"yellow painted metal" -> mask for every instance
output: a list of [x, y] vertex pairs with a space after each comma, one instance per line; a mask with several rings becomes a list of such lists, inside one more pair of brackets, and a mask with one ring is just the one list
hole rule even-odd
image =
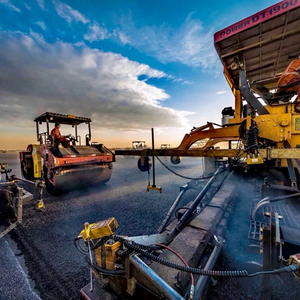
[[242, 102], [241, 98], [241, 94], [240, 90], [236, 90], [235, 94], [234, 92], [235, 98], [235, 114], [234, 121], [237, 123], [241, 121], [241, 106]]
[[262, 157], [256, 157], [250, 158], [251, 157], [247, 158], [247, 161], [246, 161], [248, 165], [259, 164], [263, 164], [264, 162]]
[[233, 82], [229, 72], [228, 71], [228, 70], [225, 66], [224, 68], [224, 74], [225, 78], [227, 81], [234, 95], [235, 95], [238, 90], [237, 91], [236, 87]]
[[278, 143], [291, 139], [292, 133], [292, 125], [291, 114], [284, 113], [282, 114], [278, 114], [262, 115], [255, 117], [255, 121], [259, 129], [259, 137], [268, 139]]
[[43, 200], [38, 200], [36, 204], [36, 208], [39, 210], [43, 210], [42, 211], [46, 208], [45, 207]]
[[117, 220], [113, 217], [98, 222], [96, 223], [90, 224], [86, 222], [84, 225], [84, 229], [82, 230], [80, 234], [85, 241], [91, 239], [98, 239], [105, 236], [108, 236], [114, 233], [114, 232], [119, 226]]
[[235, 125], [231, 125], [227, 127], [217, 128], [214, 127], [212, 123], [207, 123], [207, 124], [196, 129], [191, 131], [190, 133], [185, 135], [181, 143], [176, 149], [187, 149], [198, 140], [209, 139], [213, 140], [214, 139], [218, 139], [218, 142], [232, 140], [238, 140], [239, 138], [239, 124]]
[[[169, 156], [173, 155], [180, 156], [185, 157], [183, 156], [194, 157], [238, 157], [242, 158], [248, 156], [243, 150], [229, 149], [178, 149], [174, 148], [172, 149], [156, 149], [152, 150], [152, 149], [145, 150], [135, 151], [135, 155], [144, 155], [155, 156]], [[279, 148], [259, 149], [260, 157], [268, 159], [278, 159], [283, 158], [281, 159], [292, 158], [290, 159], [300, 158], [300, 148], [285, 148], [281, 147], [283, 148]], [[129, 153], [125, 150], [116, 150], [116, 155], [125, 155]]]
[[39, 149], [40, 145], [36, 144], [34, 145], [32, 145], [32, 156], [33, 164], [34, 178], [37, 179], [41, 178], [42, 168], [41, 157]]
[[162, 192], [162, 188], [160, 187], [153, 186], [147, 185], [147, 190], [149, 193], [149, 190], [156, 190], [160, 192], [161, 193]]
[[117, 241], [117, 242], [110, 240], [108, 241], [111, 243], [107, 243], [104, 245], [95, 249], [94, 251], [97, 263], [100, 267], [105, 268], [110, 270], [114, 270], [115, 268], [115, 262], [116, 262], [118, 258], [116, 254], [116, 252], [120, 249], [121, 245], [121, 242]]

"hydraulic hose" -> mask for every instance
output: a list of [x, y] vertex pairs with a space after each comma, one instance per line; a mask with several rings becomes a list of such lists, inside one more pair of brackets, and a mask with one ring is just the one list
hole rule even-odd
[[166, 266], [172, 268], [182, 271], [207, 276], [231, 277], [247, 277], [249, 273], [245, 270], [241, 271], [224, 271], [206, 270], [195, 268], [188, 267], [180, 265], [167, 261], [156, 256], [150, 253], [143, 250], [140, 246], [140, 244], [134, 243], [136, 244], [132, 244], [124, 239], [120, 237], [116, 236], [112, 236], [112, 239], [116, 241], [120, 241], [124, 243], [125, 247], [126, 247], [143, 255], [151, 259], [156, 262]]
[[294, 272], [300, 269], [300, 266], [296, 265], [291, 265], [283, 268], [270, 271], [265, 271], [249, 274], [246, 270], [230, 271], [209, 270], [205, 270], [197, 268], [188, 267], [180, 265], [167, 261], [156, 256], [151, 253], [142, 250], [141, 245], [136, 243], [132, 244], [125, 239], [121, 238], [122, 237], [112, 235], [111, 237], [113, 240], [123, 242], [124, 246], [145, 256], [151, 259], [156, 262], [166, 266], [172, 268], [185, 272], [197, 274], [205, 276], [222, 277], [253, 277], [259, 275], [268, 274], [272, 274], [285, 273]]

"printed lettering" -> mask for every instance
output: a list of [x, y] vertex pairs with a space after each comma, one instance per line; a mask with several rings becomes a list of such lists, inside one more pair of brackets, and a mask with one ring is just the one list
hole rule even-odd
[[259, 16], [255, 15], [257, 16], [253, 16], [252, 19], [252, 23], [254, 23], [258, 21], [259, 20]]
[[280, 7], [281, 6], [277, 5], [275, 7], [274, 5], [273, 11], [276, 13], [280, 11]]
[[223, 38], [227, 35], [231, 35], [231, 34], [244, 28], [244, 27], [253, 26], [254, 23], [260, 22], [264, 19], [269, 17], [275, 14], [275, 15], [281, 13], [281, 10], [287, 10], [288, 8], [291, 9], [291, 6], [299, 5], [297, 0], [285, 0], [280, 3], [253, 16], [248, 18], [245, 21], [226, 29], [222, 30], [219, 34], [219, 38]]
[[233, 32], [237, 30], [237, 26], [233, 26], [235, 27], [232, 27], [232, 32]]
[[263, 11], [263, 13], [262, 11], [260, 15], [263, 17], [261, 18], [265, 18], [266, 11]]

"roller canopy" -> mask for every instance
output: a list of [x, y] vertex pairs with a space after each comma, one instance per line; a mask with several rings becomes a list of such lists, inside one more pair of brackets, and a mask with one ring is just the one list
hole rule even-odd
[[93, 121], [89, 118], [76, 116], [68, 114], [68, 115], [61, 114], [49, 112], [46, 112], [41, 115], [35, 118], [34, 122], [46, 122], [53, 123], [58, 122], [62, 124], [71, 125], [77, 125], [83, 123], [89, 123]]

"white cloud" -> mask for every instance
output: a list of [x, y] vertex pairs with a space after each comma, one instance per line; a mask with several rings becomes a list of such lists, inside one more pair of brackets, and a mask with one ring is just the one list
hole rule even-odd
[[[44, 41], [44, 36], [40, 34], [33, 31], [32, 30], [31, 28], [29, 31], [30, 36], [34, 39], [37, 40]], [[27, 41], [29, 44], [32, 44], [32, 42], [29, 38]]]
[[102, 40], [107, 39], [112, 35], [110, 34], [109, 34], [107, 29], [106, 28], [101, 26], [96, 22], [93, 22], [95, 23], [89, 25], [89, 28], [87, 34], [84, 35], [84, 39], [90, 41], [90, 42]]
[[227, 93], [227, 91], [219, 91], [215, 94], [222, 94]]
[[24, 3], [24, 7], [25, 6], [27, 10], [31, 11], [32, 9], [28, 4]]
[[45, 7], [44, 0], [36, 0], [38, 4], [42, 10], [45, 10]]
[[46, 26], [44, 22], [43, 21], [39, 21], [35, 23], [42, 28], [44, 30], [46, 30]]
[[89, 41], [90, 42], [99, 41], [107, 39], [110, 39], [123, 45], [128, 44], [130, 43], [130, 39], [126, 35], [126, 34], [122, 32], [118, 29], [113, 29], [110, 33], [109, 31], [104, 25], [100, 26], [97, 22], [93, 22], [93, 23], [89, 25], [88, 32], [84, 35], [84, 39]]
[[90, 22], [89, 18], [88, 20], [83, 14], [82, 15], [79, 11], [75, 10], [68, 5], [57, 0], [53, 0], [53, 3], [56, 10], [59, 16], [63, 18], [69, 23], [73, 22], [73, 21], [77, 22], [81, 22], [84, 24], [86, 24]]
[[31, 32], [31, 36], [18, 33], [2, 32], [0, 36], [0, 79], [2, 83], [0, 87], [1, 119], [0, 130], [5, 128], [13, 118], [15, 126], [24, 126], [24, 120], [31, 120], [39, 114], [48, 111], [76, 114], [93, 118], [94, 125], [98, 125], [101, 130], [123, 130], [128, 131], [155, 128], [179, 128], [188, 124], [186, 116], [192, 113], [161, 106], [161, 101], [168, 99], [169, 95], [163, 90], [138, 79], [139, 76], [143, 75], [149, 78], [165, 78], [169, 76], [161, 71], [151, 68], [147, 65], [138, 63], [120, 55], [110, 52], [103, 52], [97, 49], [92, 49], [84, 45], [78, 48], [71, 44], [60, 42], [49, 44], [38, 35]]
[[9, 0], [0, 0], [0, 3], [7, 7], [8, 8], [12, 10], [17, 12], [21, 12], [21, 10], [10, 2]]
[[[91, 23], [89, 26], [88, 32], [84, 35], [84, 39], [90, 42], [101, 41], [107, 39], [114, 40], [112, 41], [120, 43], [123, 45], [127, 44], [131, 44], [131, 38], [130, 38], [123, 32], [122, 32], [118, 29], [113, 29], [110, 33], [109, 30], [104, 26], [105, 25], [101, 26], [96, 22]], [[174, 79], [171, 81], [176, 82], [180, 82], [183, 84], [192, 84], [192, 82], [184, 80], [180, 78], [176, 78], [172, 75], [168, 75], [166, 79]], [[135, 37], [135, 39], [137, 38], [139, 37]]]
[[119, 39], [121, 43], [121, 44], [125, 45], [126, 44], [130, 44], [130, 40], [128, 36], [127, 36], [122, 32], [121, 32], [118, 30], [116, 30], [115, 33], [116, 35]]
[[118, 32], [122, 32], [127, 38], [126, 42], [131, 46], [154, 57], [163, 63], [178, 62], [190, 66], [196, 67], [200, 66], [205, 68], [209, 68], [216, 63], [217, 59], [213, 46], [213, 28], [204, 28], [199, 19], [193, 19], [193, 14], [191, 13], [186, 19], [184, 23], [178, 28], [174, 28], [167, 24], [162, 24], [159, 26], [144, 26], [137, 29], [131, 16], [123, 16], [121, 19], [121, 30]]
[[219, 61], [213, 47], [213, 38], [214, 28], [204, 28], [200, 20], [193, 18], [193, 13], [190, 13], [182, 25], [178, 28], [174, 28], [169, 25], [164, 23], [159, 26], [152, 25], [150, 26], [146, 25], [139, 28], [135, 25], [131, 15], [127, 16], [121, 16], [119, 27], [111, 30], [102, 25], [102, 26], [95, 22], [89, 26], [88, 32], [84, 36], [85, 39], [91, 42], [109, 39], [122, 45], [129, 45], [146, 54], [155, 58], [163, 63], [179, 62], [185, 65], [196, 67], [210, 68], [215, 69], [215, 66], [219, 67]]

